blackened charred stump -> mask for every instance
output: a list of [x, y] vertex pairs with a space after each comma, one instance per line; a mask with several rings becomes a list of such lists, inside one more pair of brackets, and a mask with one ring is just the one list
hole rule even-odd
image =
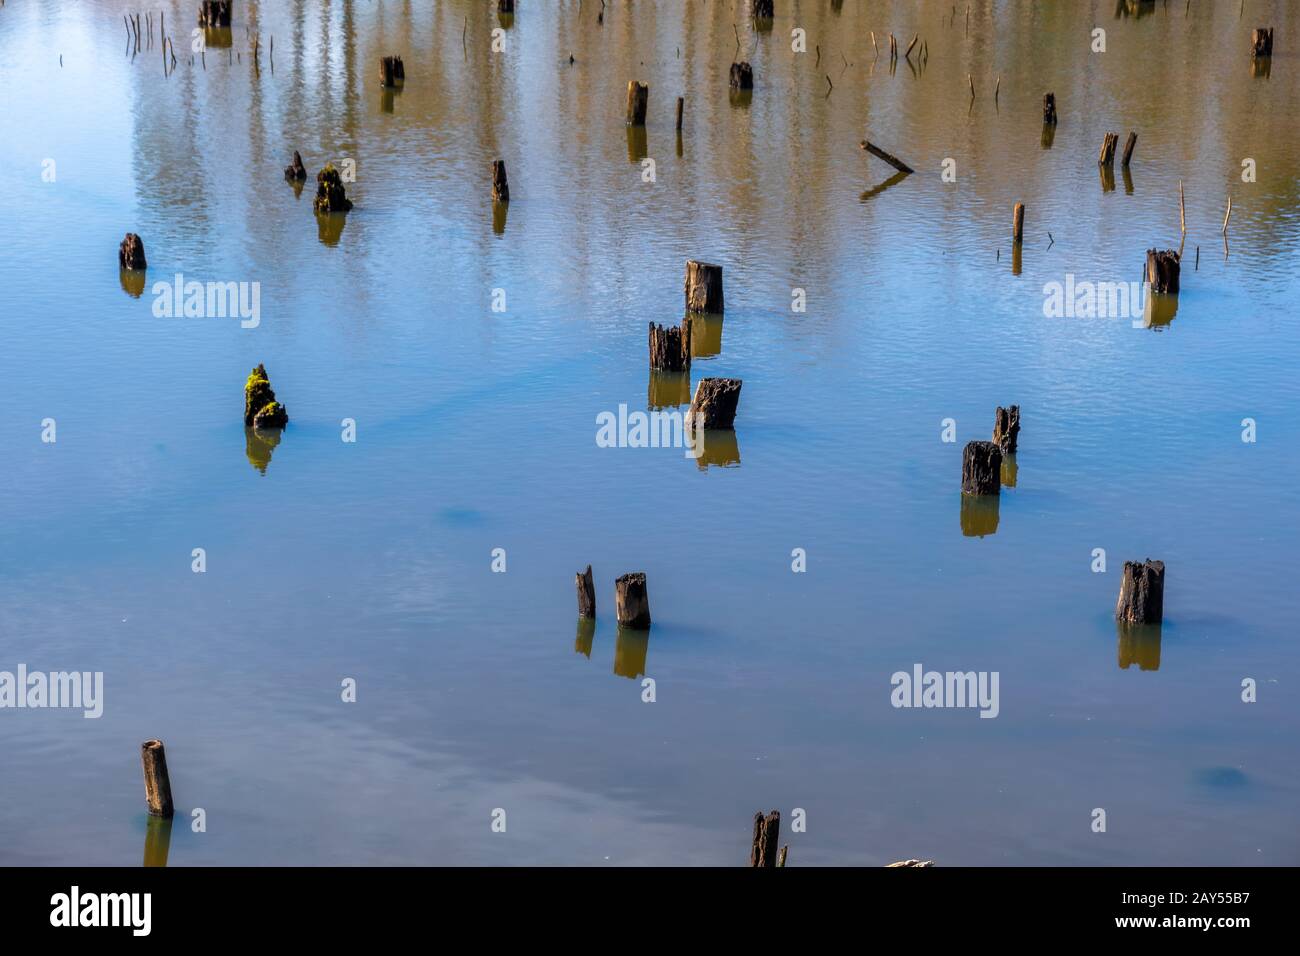
[[1015, 454], [1017, 448], [1018, 434], [1020, 430], [1020, 410], [1016, 404], [1005, 408], [998, 406], [995, 415], [995, 425], [992, 438], [993, 442], [997, 444], [1003, 456]]
[[747, 62], [731, 63], [729, 84], [732, 89], [739, 90], [753, 90], [753, 71], [751, 65]]
[[353, 203], [347, 198], [340, 173], [332, 164], [327, 164], [316, 176], [318, 185], [313, 207], [317, 213], [345, 212], [353, 208]]
[[303, 163], [300, 153], [295, 150], [293, 156], [293, 163], [285, 168], [284, 173], [284, 178], [289, 181], [304, 181], [307, 177], [307, 171]]
[[288, 421], [286, 408], [276, 400], [275, 392], [271, 388], [268, 375], [263, 365], [259, 364], [251, 373], [246, 382], [244, 424], [256, 429], [284, 428]]
[[1143, 563], [1126, 561], [1122, 570], [1121, 586], [1115, 612], [1117, 621], [1129, 624], [1161, 624], [1163, 616], [1163, 592], [1165, 568], [1163, 562], [1148, 559]]
[[1149, 249], [1147, 253], [1146, 266], [1146, 279], [1152, 292], [1175, 294], [1179, 293], [1180, 265], [1180, 257], [1178, 251]]
[[690, 322], [684, 319], [680, 327], [662, 326], [649, 322], [649, 360], [651, 369], [676, 372], [689, 370], [691, 362], [691, 353]]
[[773, 810], [765, 817], [760, 811], [755, 814], [749, 866], [757, 868], [776, 868], [780, 826], [780, 812]]
[[139, 270], [147, 268], [147, 264], [144, 246], [142, 240], [137, 234], [127, 232], [119, 248], [119, 261], [121, 268]]
[[689, 259], [686, 264], [685, 285], [685, 306], [687, 311], [712, 314], [720, 314], [724, 312], [723, 277], [722, 266]]
[[628, 126], [645, 126], [648, 101], [648, 85], [634, 80], [629, 82], [627, 89], [626, 122]]
[[980, 496], [1000, 494], [1002, 454], [998, 445], [991, 441], [971, 441], [965, 446], [963, 454], [961, 490], [963, 494]]
[[1023, 203], [1016, 202], [1014, 206], [1013, 211], [1013, 242], [1018, 243], [1023, 242], [1024, 207]]
[[687, 420], [691, 428], [716, 429], [733, 429], [740, 394], [743, 382], [739, 379], [721, 378], [704, 378], [699, 381], [687, 415]]
[[231, 14], [232, 0], [201, 0], [199, 6], [198, 25], [206, 28], [231, 27]]
[[1137, 135], [1135, 131], [1130, 131], [1125, 146], [1122, 156], [1122, 167], [1128, 169], [1134, 151], [1137, 139]]
[[173, 802], [164, 746], [161, 740], [153, 739], [141, 744], [141, 754], [148, 811], [150, 815], [165, 818], [172, 818], [174, 811]]
[[494, 202], [509, 202], [510, 198], [506, 166], [504, 160], [497, 160], [492, 162], [491, 168], [492, 172], [492, 194]]
[[617, 622], [620, 627], [636, 630], [647, 630], [651, 625], [646, 574], [641, 571], [622, 575], [616, 579], [616, 610]]
[[579, 618], [595, 618], [596, 614], [595, 593], [592, 568], [589, 564], [585, 572], [575, 574]]
[[382, 87], [393, 88], [402, 85], [405, 79], [403, 62], [401, 56], [392, 55], [382, 57], [380, 74]]
[[1045, 125], [1057, 125], [1057, 116], [1055, 96], [1053, 92], [1046, 92], [1043, 98], [1043, 119]]
[[1257, 59], [1271, 56], [1273, 51], [1273, 28], [1257, 28], [1252, 33], [1252, 58]]

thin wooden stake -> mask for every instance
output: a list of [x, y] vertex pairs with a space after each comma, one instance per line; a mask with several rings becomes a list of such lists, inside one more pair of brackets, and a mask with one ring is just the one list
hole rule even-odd
[[1183, 183], [1180, 178], [1180, 220], [1181, 232], [1185, 237], [1186, 231], [1185, 208]]
[[1225, 235], [1228, 227], [1232, 209], [1232, 199], [1229, 197], [1226, 211], [1221, 232]]

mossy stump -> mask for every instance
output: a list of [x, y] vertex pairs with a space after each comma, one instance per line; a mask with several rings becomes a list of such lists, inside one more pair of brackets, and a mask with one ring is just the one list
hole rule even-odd
[[1000, 494], [1002, 454], [998, 445], [991, 441], [971, 441], [965, 446], [963, 454], [961, 490], [963, 494], [980, 496]]
[[303, 163], [300, 153], [295, 150], [292, 163], [284, 169], [284, 178], [289, 181], [304, 181], [307, 177], [307, 171]]
[[753, 71], [750, 63], [742, 62], [731, 64], [729, 83], [731, 88], [737, 90], [753, 90]]
[[997, 444], [1003, 456], [1014, 454], [1017, 448], [1018, 434], [1020, 430], [1020, 412], [1018, 406], [1014, 405], [1005, 408], [998, 406], [995, 415], [995, 425], [992, 438], [993, 442]]
[[620, 627], [636, 630], [646, 630], [652, 625], [648, 602], [647, 577], [644, 572], [635, 572], [622, 575], [616, 579], [616, 610], [617, 622]]
[[1161, 624], [1163, 616], [1163, 592], [1165, 569], [1163, 562], [1148, 559], [1143, 563], [1126, 561], [1123, 568], [1119, 595], [1116, 608], [1116, 621], [1127, 624]]
[[724, 378], [704, 378], [699, 381], [687, 415], [687, 420], [692, 428], [715, 429], [733, 429], [743, 380]]
[[284, 428], [288, 420], [286, 408], [277, 401], [264, 366], [260, 363], [250, 374], [246, 383], [244, 424], [255, 429]]
[[691, 363], [691, 337], [689, 321], [683, 320], [681, 327], [661, 326], [649, 322], [649, 355], [650, 367], [657, 370], [677, 372], [689, 370]]
[[133, 233], [127, 233], [119, 246], [119, 262], [122, 269], [144, 270], [147, 266], [144, 246], [141, 237]]
[[332, 164], [327, 164], [318, 174], [316, 178], [318, 183], [314, 206], [315, 212], [320, 213], [345, 212], [351, 209], [353, 204], [346, 196], [340, 173]]

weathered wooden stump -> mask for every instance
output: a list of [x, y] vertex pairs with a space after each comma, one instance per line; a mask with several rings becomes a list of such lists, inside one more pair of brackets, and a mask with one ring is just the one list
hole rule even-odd
[[509, 202], [510, 197], [506, 166], [504, 160], [496, 160], [491, 163], [492, 177], [492, 190], [493, 200], [497, 202]]
[[760, 811], [755, 814], [749, 867], [757, 867], [776, 868], [780, 826], [780, 813], [774, 809], [765, 817]]
[[269, 378], [263, 364], [259, 364], [251, 373], [246, 382], [244, 424], [256, 429], [275, 428], [283, 428], [287, 423], [287, 412], [284, 406], [278, 402], [269, 382]]
[[616, 613], [618, 626], [636, 630], [645, 630], [651, 626], [651, 619], [648, 598], [646, 574], [642, 571], [622, 575], [616, 579]]
[[515, 11], [515, 4], [514, 0], [498, 0], [498, 12], [501, 14], [513, 14]]
[[676, 131], [680, 133], [683, 127], [684, 101], [684, 97], [678, 96], [676, 103], [676, 108], [675, 127]]
[[307, 176], [307, 171], [303, 163], [300, 153], [295, 150], [293, 156], [293, 162], [284, 169], [284, 176], [286, 180], [293, 181], [304, 181]]
[[729, 85], [732, 89], [741, 90], [753, 90], [753, 71], [751, 65], [747, 62], [740, 62], [731, 64]]
[[327, 164], [317, 175], [318, 186], [314, 203], [314, 210], [319, 213], [346, 212], [352, 208], [353, 204], [346, 196], [345, 190], [339, 171], [331, 164]]
[[1146, 278], [1152, 292], [1175, 294], [1179, 292], [1180, 266], [1180, 257], [1178, 251], [1149, 249], [1147, 253], [1146, 266]]
[[586, 618], [594, 618], [596, 614], [595, 593], [592, 568], [589, 564], [584, 572], [576, 574], [575, 579], [578, 603], [579, 617]]
[[785, 868], [787, 863], [789, 845], [781, 846], [778, 856], [777, 863], [777, 868]]
[[684, 371], [690, 368], [691, 356], [690, 323], [684, 319], [680, 327], [660, 326], [653, 322], [649, 322], [649, 352], [650, 368], [667, 371]]
[[161, 740], [151, 739], [141, 744], [141, 754], [148, 811], [151, 816], [169, 818], [173, 816], [174, 809], [164, 746]]
[[1020, 410], [1016, 404], [1005, 408], [998, 406], [995, 415], [995, 425], [992, 438], [993, 442], [997, 444], [1003, 456], [1014, 454], [1017, 449], [1018, 434], [1020, 430]]
[[404, 83], [404, 66], [401, 56], [391, 55], [381, 57], [381, 67], [380, 71], [381, 85], [386, 88], [392, 88]]
[[1126, 143], [1122, 156], [1122, 167], [1128, 169], [1134, 151], [1137, 139], [1137, 135], [1135, 131], [1130, 131]]
[[1113, 167], [1113, 162], [1118, 141], [1118, 137], [1116, 133], [1110, 132], [1105, 134], [1099, 153], [1098, 163], [1102, 166], [1107, 167]]
[[1023, 241], [1024, 207], [1023, 203], [1018, 202], [1014, 204], [1013, 213], [1013, 242], [1019, 243]]
[[645, 126], [648, 102], [648, 85], [634, 80], [628, 83], [627, 92], [626, 123], [630, 126]]
[[689, 259], [686, 264], [685, 285], [685, 305], [688, 312], [719, 314], [724, 313], [723, 275], [722, 266]]
[[1252, 33], [1252, 58], [1256, 59], [1271, 56], [1273, 49], [1273, 28], [1257, 28]]
[[147, 268], [147, 263], [142, 239], [136, 234], [127, 232], [119, 248], [119, 262], [121, 268], [140, 270]]
[[226, 27], [231, 27], [231, 10], [232, 4], [231, 0], [200, 0], [198, 16], [198, 25], [205, 28]]
[[691, 428], [718, 429], [733, 429], [740, 394], [743, 382], [739, 379], [723, 378], [703, 378], [698, 382], [693, 400], [687, 414], [687, 420]]
[[1122, 570], [1121, 586], [1115, 612], [1117, 621], [1130, 624], [1158, 624], [1162, 622], [1163, 612], [1163, 593], [1165, 566], [1162, 561], [1147, 560], [1143, 563], [1126, 561]]
[[1057, 116], [1055, 96], [1053, 92], [1046, 92], [1043, 98], [1043, 115], [1044, 123], [1048, 125], [1056, 125], [1057, 121]]
[[774, 18], [774, 0], [753, 0], [752, 7], [753, 17], [756, 19], [767, 19], [769, 20]]
[[970, 441], [964, 448], [963, 457], [961, 490], [963, 494], [974, 495], [1000, 495], [1000, 477], [1002, 454], [997, 444], [991, 441]]

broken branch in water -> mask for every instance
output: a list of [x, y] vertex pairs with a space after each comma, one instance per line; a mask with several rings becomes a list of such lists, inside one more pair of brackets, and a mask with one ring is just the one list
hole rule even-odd
[[914, 169], [904, 163], [896, 157], [865, 140], [859, 143], [860, 148], [874, 156], [885, 161], [903, 173], [913, 173]]

